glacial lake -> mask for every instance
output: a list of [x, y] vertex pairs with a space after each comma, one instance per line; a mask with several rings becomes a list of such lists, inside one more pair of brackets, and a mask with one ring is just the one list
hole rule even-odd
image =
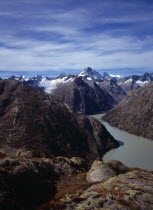
[[98, 115], [93, 115], [91, 116], [99, 120], [106, 128], [111, 135], [120, 143], [120, 147], [119, 147], [115, 149], [111, 150], [104, 155], [103, 160], [105, 162], [109, 160], [118, 160], [122, 162], [124, 164], [130, 167], [132, 167], [144, 169], [153, 171], [153, 141], [127, 133], [127, 132], [120, 130], [111, 126], [106, 122], [102, 120], [101, 121], [101, 117], [105, 115], [103, 114], [96, 114]]

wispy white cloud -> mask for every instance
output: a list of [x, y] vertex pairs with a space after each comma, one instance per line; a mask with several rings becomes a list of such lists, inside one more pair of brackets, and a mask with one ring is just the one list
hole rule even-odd
[[[55, 2], [46, 0], [44, 1], [37, 1], [37, 8], [35, 3], [29, 0], [25, 2], [21, 1], [15, 0], [16, 4], [14, 5], [7, 1], [7, 11], [0, 10], [0, 16], [7, 19], [0, 25], [3, 29], [0, 38], [0, 70], [13, 71], [29, 71], [52, 70], [59, 71], [69, 69], [76, 70], [81, 69], [87, 66], [91, 66], [97, 69], [107, 69], [136, 68], [153, 69], [153, 41], [152, 32], [150, 32], [150, 26], [152, 23], [153, 14], [149, 8], [146, 13], [141, 5], [130, 2], [123, 3], [120, 0], [117, 8], [114, 1], [108, 2], [104, 2], [96, 0], [96, 4], [90, 1], [81, 6], [81, 4], [74, 7], [71, 4], [72, 0], [69, 0], [69, 5], [65, 6], [63, 1], [59, 1]], [[148, 29], [148, 34], [142, 32], [144, 27]], [[20, 10], [24, 4], [25, 9]], [[50, 2], [52, 3], [50, 7]]]
[[62, 43], [46, 41], [26, 40], [12, 39], [5, 40], [5, 45], [8, 47], [0, 47], [0, 68], [4, 70], [32, 71], [49, 70], [55, 70], [59, 71], [64, 68], [65, 69], [81, 69], [86, 66], [92, 66], [97, 69], [102, 69], [133, 68], [152, 68], [153, 64], [153, 50], [144, 50], [144, 47], [152, 41], [153, 41], [149, 36], [148, 40], [136, 40], [128, 37], [116, 38], [109, 37], [105, 35], [105, 36], [98, 37], [94, 37], [88, 41], [84, 40], [85, 42], [76, 44], [71, 42], [67, 43]]

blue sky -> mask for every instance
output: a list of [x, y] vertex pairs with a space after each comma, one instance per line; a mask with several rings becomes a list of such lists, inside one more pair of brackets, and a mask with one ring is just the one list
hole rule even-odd
[[15, 73], [17, 74], [24, 73], [28, 75], [35, 74], [57, 75], [62, 72], [74, 74], [89, 66], [101, 72], [105, 71], [112, 74], [130, 75], [133, 74], [141, 74], [145, 72], [153, 72], [153, 0], [73, 0], [0, 0], [0, 76], [9, 75]]

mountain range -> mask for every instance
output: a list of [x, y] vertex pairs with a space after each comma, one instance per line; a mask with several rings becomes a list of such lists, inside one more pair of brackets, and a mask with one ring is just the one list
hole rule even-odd
[[29, 78], [22, 76], [16, 77], [18, 76], [12, 76], [8, 79], [12, 80], [16, 80], [22, 82], [45, 92], [53, 95], [57, 100], [66, 104], [70, 106], [75, 110], [84, 114], [92, 114], [105, 112], [111, 109], [125, 97], [129, 91], [134, 90], [132, 89], [137, 89], [147, 84], [153, 80], [153, 73], [146, 73], [140, 76], [136, 75], [131, 76], [127, 77], [122, 77], [119, 75], [110, 75], [105, 72], [101, 74], [89, 67], [80, 73], [76, 75], [70, 75], [62, 74], [55, 78], [51, 77], [41, 77], [43, 76], [29, 77]]
[[[50, 93], [59, 86], [64, 83], [67, 83], [74, 80], [75, 78], [80, 77], [81, 77], [88, 81], [93, 80], [97, 82], [98, 81], [113, 80], [115, 83], [124, 88], [128, 91], [129, 90], [125, 87], [123, 86], [129, 86], [132, 84], [136, 86], [132, 88], [134, 89], [138, 88], [142, 86], [143, 86], [151, 81], [153, 81], [153, 73], [146, 73], [142, 75], [134, 75], [126, 77], [125, 77], [118, 75], [109, 75], [109, 74], [105, 72], [101, 74], [95, 70], [93, 70], [93, 69], [89, 67], [85, 69], [80, 73], [75, 75], [67, 75], [64, 73], [63, 73], [57, 77], [44, 77], [39, 75], [34, 77], [17, 76], [12, 75], [9, 79], [13, 80], [17, 80], [21, 82], [27, 83], [28, 85], [42, 89], [44, 89], [45, 92]], [[137, 87], [136, 85], [137, 83]]]

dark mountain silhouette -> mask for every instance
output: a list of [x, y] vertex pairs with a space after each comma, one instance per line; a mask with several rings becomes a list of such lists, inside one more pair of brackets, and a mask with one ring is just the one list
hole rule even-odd
[[80, 77], [76, 77], [72, 82], [66, 83], [57, 88], [52, 94], [61, 102], [63, 102], [73, 107], [75, 110], [85, 114], [93, 114], [107, 111], [111, 109], [116, 102], [111, 95], [109, 95], [106, 91], [101, 89], [96, 83], [95, 81], [90, 81], [86, 82]]

